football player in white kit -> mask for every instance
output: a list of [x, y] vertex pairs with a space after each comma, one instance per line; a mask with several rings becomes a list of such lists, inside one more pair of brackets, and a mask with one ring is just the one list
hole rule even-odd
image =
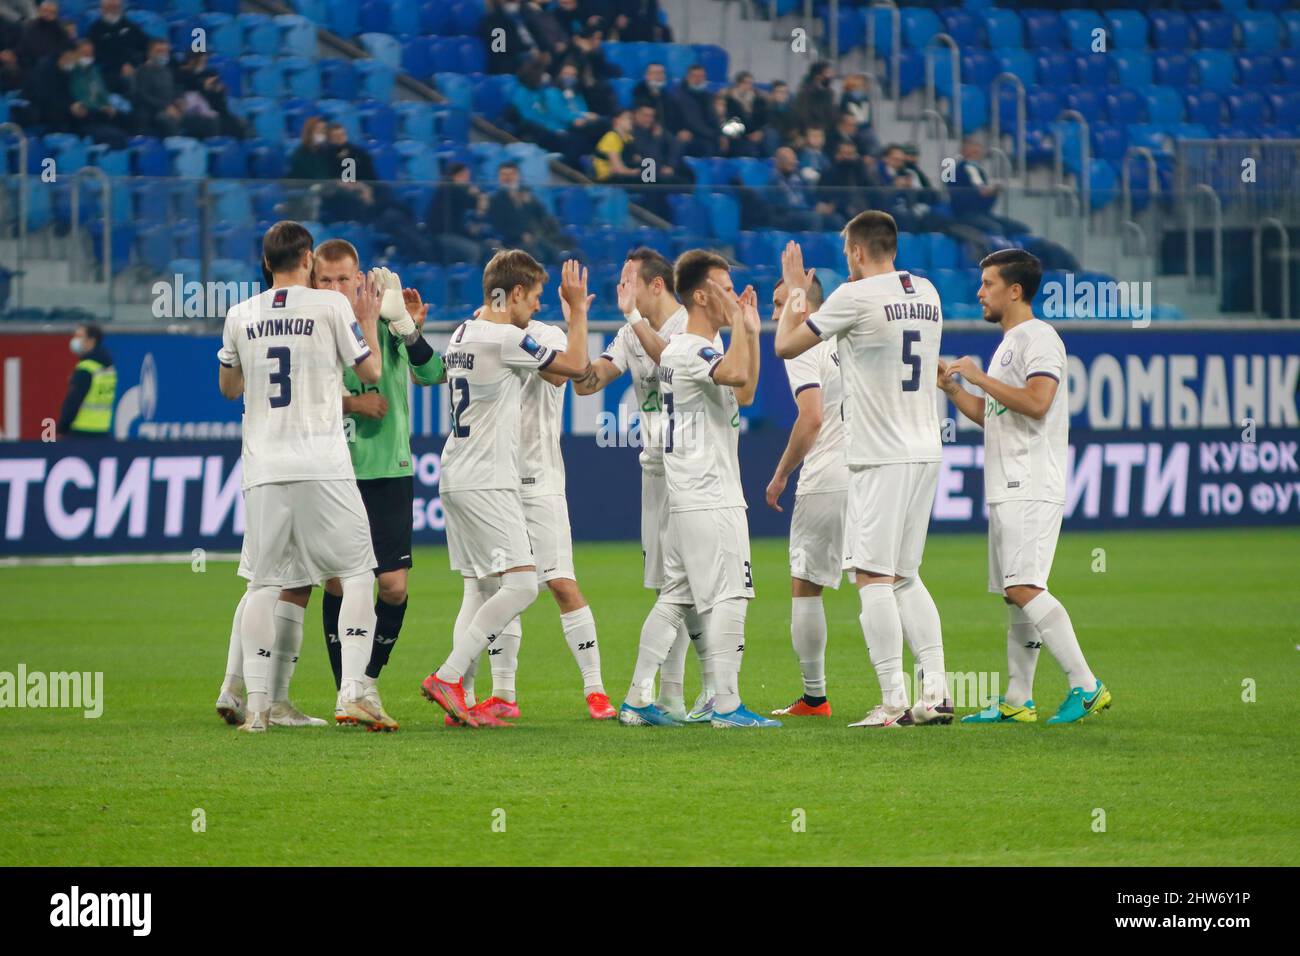
[[[793, 290], [779, 321], [775, 350], [780, 358], [791, 359], [832, 338], [837, 339], [843, 383], [850, 480], [846, 541], [861, 600], [860, 621], [882, 692], [882, 702], [851, 727], [886, 727], [919, 723], [951, 723], [953, 712], [948, 696], [939, 613], [919, 574], [940, 469], [941, 441], [936, 401], [925, 384], [936, 380], [942, 323], [941, 302], [931, 282], [896, 269], [897, 227], [891, 215], [869, 210], [856, 216], [842, 231], [849, 276], [806, 321], [792, 306], [796, 287], [806, 295], [812, 276], [804, 271], [801, 249], [791, 242], [782, 256], [784, 283]], [[902, 650], [905, 637], [924, 676], [915, 706], [909, 707], [907, 685], [902, 668]]]
[[[675, 263], [675, 284], [689, 312], [685, 329], [673, 337], [661, 353], [659, 375], [663, 398], [663, 455], [669, 507], [663, 557], [665, 581], [643, 627], [633, 681], [619, 715], [620, 723], [631, 726], [680, 726], [680, 720], [654, 704], [654, 679], [676, 639], [688, 608], [694, 606], [703, 623], [703, 656], [714, 684], [714, 705], [710, 723], [715, 727], [769, 727], [781, 725], [744, 707], [738, 689], [747, 605], [754, 595], [745, 502], [738, 464], [739, 407], [752, 403], [758, 380], [758, 319], [756, 294], [750, 287], [737, 299], [725, 258], [704, 250], [690, 250]], [[715, 338], [724, 326], [732, 328], [731, 343], [724, 353], [716, 348]]]
[[375, 560], [365, 511], [355, 480], [342, 423], [342, 369], [350, 365], [364, 383], [378, 382], [383, 365], [376, 343], [380, 290], [367, 280], [360, 286], [355, 304], [337, 291], [310, 289], [313, 236], [297, 222], [280, 221], [268, 230], [263, 241], [264, 264], [272, 279], [272, 288], [229, 309], [224, 326], [219, 385], [225, 398], [244, 398], [242, 462], [246, 515], [245, 547], [252, 580], [239, 626], [244, 653], [243, 675], [248, 690], [247, 717], [240, 730], [259, 733], [268, 727], [271, 700], [270, 673], [276, 642], [276, 606], [282, 590], [337, 577], [342, 583], [343, 678], [338, 706], [357, 722], [369, 726], [379, 719], [363, 696], [363, 679], [376, 622], [371, 597]]
[[[825, 665], [827, 627], [822, 597], [824, 587], [838, 589], [844, 574], [844, 526], [848, 481], [842, 412], [842, 382], [835, 342], [827, 340], [785, 364], [789, 385], [797, 407], [797, 416], [786, 447], [766, 491], [767, 505], [781, 512], [779, 500], [794, 469], [800, 469], [790, 527], [789, 559], [791, 578], [791, 639], [804, 683], [804, 693], [789, 706], [773, 711], [774, 716], [832, 716], [826, 688]], [[803, 312], [814, 312], [822, 305], [824, 295], [820, 280], [813, 278]], [[789, 294], [783, 280], [773, 292], [774, 320], [781, 314]]]
[[[1080, 648], [1069, 614], [1047, 587], [1062, 520], [1066, 491], [1069, 416], [1067, 392], [1061, 385], [1067, 370], [1066, 348], [1053, 326], [1033, 316], [1032, 301], [1041, 281], [1042, 263], [1021, 249], [995, 251], [981, 261], [982, 281], [978, 296], [986, 321], [1000, 324], [1004, 336], [986, 373], [968, 356], [940, 368], [939, 385], [964, 415], [983, 427], [985, 444], [985, 492], [989, 516], [989, 591], [1003, 595], [1008, 609], [1008, 684], [1005, 696], [985, 710], [963, 718], [965, 724], [1036, 722], [1032, 688], [1039, 650], [1044, 644], [1066, 673], [1071, 690], [1048, 724], [1071, 723], [1110, 707], [1111, 692], [1090, 670]], [[984, 391], [983, 398], [962, 388], [955, 376]]]
[[[621, 330], [583, 378], [574, 381], [575, 392], [580, 395], [594, 394], [630, 371], [639, 418], [640, 451], [639, 460], [642, 474], [641, 531], [645, 587], [659, 592], [663, 585], [663, 557], [662, 540], [667, 521], [667, 488], [663, 470], [662, 409], [658, 365], [662, 350], [672, 336], [684, 330], [688, 313], [676, 297], [672, 263], [653, 249], [642, 247], [629, 252], [618, 284], [618, 306], [628, 324]], [[686, 647], [697, 647], [702, 631], [695, 609], [690, 607], [671, 650], [660, 670], [660, 692], [655, 704], [683, 722], [707, 722], [711, 717], [712, 685], [702, 667], [702, 691], [688, 714], [683, 700]]]
[[[520, 490], [526, 526], [538, 566], [538, 581], [549, 588], [559, 608], [563, 633], [582, 675], [585, 702], [591, 719], [604, 720], [617, 717], [603, 685], [595, 618], [576, 581], [572, 541], [565, 487], [565, 468], [559, 442], [563, 426], [564, 390], [570, 378], [545, 371], [526, 377], [522, 391], [519, 452]], [[476, 712], [487, 710], [498, 718], [518, 718], [521, 714], [516, 695], [516, 678], [522, 631], [518, 617], [497, 636], [489, 651], [493, 695], [471, 707]], [[532, 319], [524, 330], [537, 342], [557, 353], [567, 350], [567, 335], [557, 326]], [[472, 696], [477, 663], [464, 677], [467, 704]], [[569, 303], [561, 296], [561, 310], [566, 323], [572, 321]], [[595, 296], [587, 296], [588, 309]], [[448, 714], [445, 721], [456, 723]]]
[[454, 628], [452, 652], [443, 664], [420, 684], [423, 695], [443, 708], [455, 721], [472, 727], [505, 723], [486, 709], [471, 713], [462, 679], [482, 653], [536, 598], [538, 586], [535, 559], [525, 522], [517, 454], [520, 446], [521, 396], [526, 378], [544, 372], [574, 379], [587, 372], [587, 273], [574, 259], [563, 264], [560, 290], [571, 311], [565, 351], [555, 351], [528, 335], [527, 327], [539, 308], [546, 272], [538, 262], [521, 250], [501, 250], [488, 262], [483, 275], [483, 305], [477, 318], [462, 323], [453, 334], [444, 357], [451, 405], [451, 430], [443, 450], [440, 485], [451, 566], [464, 577], [464, 600]]

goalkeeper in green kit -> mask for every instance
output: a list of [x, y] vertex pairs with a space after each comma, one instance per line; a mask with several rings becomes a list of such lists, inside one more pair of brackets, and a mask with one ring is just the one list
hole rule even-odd
[[[375, 606], [376, 624], [370, 660], [365, 672], [365, 696], [383, 719], [370, 729], [396, 730], [398, 725], [382, 708], [376, 682], [397, 641], [407, 608], [407, 580], [412, 561], [413, 483], [408, 382], [429, 387], [446, 381], [443, 362], [420, 332], [427, 309], [414, 289], [402, 290], [398, 276], [386, 269], [371, 270], [382, 280], [383, 293], [378, 334], [384, 369], [377, 385], [363, 385], [351, 369], [344, 372], [343, 410], [350, 430], [349, 447], [357, 483], [367, 514], [377, 566], [378, 594]], [[337, 290], [352, 299], [361, 275], [356, 248], [342, 239], [324, 241], [315, 251], [314, 287]], [[339, 580], [326, 581], [322, 613], [327, 648], [337, 687], [341, 680], [342, 664], [338, 625], [342, 594]], [[336, 722], [352, 722], [336, 710]]]

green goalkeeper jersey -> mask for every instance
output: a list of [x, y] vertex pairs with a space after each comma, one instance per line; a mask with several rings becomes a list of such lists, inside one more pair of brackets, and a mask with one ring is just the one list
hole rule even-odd
[[378, 343], [382, 353], [383, 370], [377, 385], [364, 385], [351, 368], [344, 371], [344, 387], [353, 397], [368, 392], [378, 392], [389, 404], [383, 419], [376, 420], [355, 414], [349, 415], [354, 431], [349, 447], [356, 479], [362, 480], [408, 476], [413, 474], [410, 445], [410, 412], [408, 402], [408, 382], [412, 376], [417, 384], [426, 386], [440, 383], [445, 375], [441, 356], [437, 354], [421, 367], [410, 364], [405, 343], [391, 332], [386, 322], [379, 322]]

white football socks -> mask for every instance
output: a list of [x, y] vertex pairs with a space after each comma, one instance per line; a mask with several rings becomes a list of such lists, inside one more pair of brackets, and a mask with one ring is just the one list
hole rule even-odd
[[513, 619], [527, 609], [536, 598], [538, 591], [536, 570], [506, 572], [500, 576], [500, 585], [495, 594], [485, 600], [466, 629], [462, 639], [454, 641], [452, 652], [436, 673], [440, 680], [454, 683], [462, 677], [474, 659], [481, 655], [493, 638], [500, 634]]
[[801, 671], [805, 694], [812, 697], [826, 697], [825, 662], [825, 652], [827, 644], [827, 626], [822, 596], [792, 597], [791, 610], [791, 633], [792, 643]]
[[902, 667], [903, 631], [897, 602], [891, 583], [867, 584], [859, 588], [861, 607], [860, 622], [868, 649], [870, 659], [876, 672], [882, 695], [882, 702], [886, 707], [897, 710], [908, 706], [908, 698]]
[[514, 703], [517, 699], [516, 680], [518, 660], [522, 637], [522, 629], [520, 621], [516, 616], [491, 644], [488, 650], [493, 686], [492, 696]]
[[681, 700], [684, 696], [685, 661], [688, 648], [691, 642], [688, 624], [683, 620], [667, 657], [660, 669], [660, 703], [670, 700]]
[[893, 588], [904, 636], [923, 674], [922, 687], [916, 690], [916, 696], [931, 705], [941, 704], [948, 698], [948, 694], [940, 617], [932, 597], [920, 578], [917, 576], [896, 581]]
[[240, 634], [244, 656], [243, 669], [247, 695], [247, 708], [252, 713], [260, 713], [270, 710], [270, 674], [275, 642], [275, 627], [274, 614], [280, 591], [278, 587], [254, 587], [249, 590], [240, 622]]
[[702, 617], [705, 629], [705, 641], [704, 658], [709, 661], [714, 690], [714, 712], [724, 714], [731, 713], [740, 707], [739, 677], [745, 644], [745, 622], [748, 600], [744, 598], [729, 598], [718, 603]]
[[1004, 697], [1008, 705], [1018, 707], [1032, 699], [1034, 676], [1042, 642], [1036, 629], [1024, 609], [1012, 604], [1008, 604], [1007, 650], [1008, 654], [1008, 683]]
[[565, 639], [580, 669], [584, 686], [584, 695], [595, 693], [604, 693], [596, 626], [590, 606], [585, 606], [563, 614], [560, 618]]
[[687, 606], [658, 600], [651, 609], [642, 627], [636, 663], [627, 701], [633, 707], [648, 707], [654, 699], [654, 683], [656, 675], [667, 658], [686, 616]]
[[303, 639], [303, 628], [305, 609], [286, 601], [277, 601], [275, 609], [275, 642], [271, 670], [271, 703], [289, 702], [289, 688], [300, 652]]
[[243, 685], [243, 651], [241, 635], [241, 620], [248, 600], [249, 590], [246, 590], [239, 602], [232, 620], [232, 625], [228, 649], [228, 656], [222, 690], [233, 692], [238, 691]]
[[1045, 589], [1025, 605], [1024, 610], [1032, 624], [1037, 630], [1044, 644], [1066, 673], [1071, 688], [1080, 687], [1086, 691], [1092, 691], [1096, 685], [1096, 678], [1090, 670], [1084, 658], [1067, 611], [1053, 595]]
[[376, 622], [373, 593], [374, 575], [368, 572], [341, 579], [342, 595], [339, 616], [339, 634], [342, 668], [341, 692], [344, 700], [356, 700], [363, 696], [365, 685], [365, 669], [370, 659]]
[[[473, 577], [464, 576], [462, 601], [453, 627], [453, 647], [465, 640], [469, 626], [484, 600], [484, 595], [479, 587], [479, 582]], [[478, 660], [476, 658], [463, 676], [463, 686], [467, 702], [472, 706]]]

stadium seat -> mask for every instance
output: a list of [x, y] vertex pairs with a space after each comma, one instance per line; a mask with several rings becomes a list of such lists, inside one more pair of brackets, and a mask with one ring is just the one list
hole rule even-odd
[[1134, 50], [1143, 51], [1147, 50], [1149, 24], [1145, 15], [1137, 10], [1114, 10], [1106, 14], [1108, 49], [1117, 50]]
[[204, 141], [207, 148], [208, 174], [215, 177], [236, 179], [246, 177], [248, 173], [247, 160], [242, 141], [227, 137], [213, 137]]
[[1095, 87], [1104, 87], [1108, 82], [1108, 76], [1110, 60], [1116, 54], [1108, 54], [1086, 52], [1075, 54], [1075, 74], [1077, 83]]
[[901, 28], [903, 44], [908, 47], [919, 50], [927, 46], [935, 35], [943, 32], [943, 25], [934, 11], [924, 8], [904, 6], [901, 12]]
[[164, 138], [163, 145], [169, 156], [172, 175], [188, 179], [206, 178], [208, 169], [207, 148], [203, 142], [189, 137], [176, 136]]
[[422, 81], [428, 80], [440, 63], [434, 53], [442, 50], [442, 42], [434, 37], [419, 36], [408, 38], [401, 43], [401, 69]]
[[1023, 44], [1023, 34], [1020, 16], [1011, 10], [992, 9], [981, 12], [989, 47], [1000, 53], [1005, 52], [1011, 48], [1020, 48]]
[[1276, 80], [1276, 63], [1274, 57], [1270, 54], [1238, 55], [1235, 60], [1239, 86], [1250, 88], [1264, 87], [1273, 84]]
[[1142, 117], [1145, 105], [1136, 91], [1128, 85], [1110, 87], [1105, 97], [1105, 104], [1106, 114], [1111, 122], [1123, 124], [1138, 123]]
[[397, 113], [386, 103], [374, 100], [361, 100], [356, 105], [356, 112], [359, 118], [363, 135], [386, 145], [391, 143], [397, 139]]
[[1147, 115], [1149, 123], [1162, 126], [1171, 126], [1182, 121], [1184, 114], [1184, 104], [1182, 98], [1174, 88], [1151, 86], [1142, 91], [1147, 105]]
[[1281, 25], [1277, 17], [1272, 13], [1256, 10], [1239, 12], [1236, 16], [1241, 30], [1242, 48], [1251, 52], [1273, 52], [1281, 46]]
[[[1097, 30], [1105, 34], [1105, 24], [1097, 13], [1091, 10], [1076, 9], [1064, 11], [1060, 17], [1064, 29], [1067, 49], [1078, 53], [1089, 52], [1093, 50]], [[1108, 42], [1107, 49], [1113, 45]]]
[[387, 63], [377, 60], [361, 60], [354, 64], [360, 81], [358, 93], [365, 98], [378, 100], [386, 102], [392, 99], [398, 71]]
[[236, 23], [241, 35], [242, 49], [245, 53], [273, 56], [282, 52], [280, 30], [271, 17], [257, 13], [241, 13], [236, 18]]
[[1037, 71], [1034, 57], [1026, 51], [1019, 49], [1000, 49], [994, 53], [998, 66], [999, 73], [1011, 73], [1018, 77], [1027, 88], [1036, 81]]
[[[360, 44], [372, 58], [385, 64], [395, 71], [402, 69], [402, 45], [396, 38], [386, 33], [367, 32], [362, 34], [359, 38]], [[359, 60], [358, 67], [364, 62]]]
[[[1238, 125], [1257, 125], [1265, 122], [1267, 117], [1267, 102], [1260, 92], [1253, 90], [1229, 92], [1226, 97], [1226, 101], [1231, 122]], [[1195, 117], [1191, 117], [1194, 121], [1198, 121]]]
[[697, 44], [691, 48], [694, 53], [694, 59], [705, 68], [709, 82], [726, 83], [729, 78], [728, 73], [729, 57], [727, 51], [721, 47], [713, 44]]
[[1198, 44], [1201, 50], [1230, 50], [1234, 43], [1234, 19], [1228, 14], [1216, 11], [1202, 10], [1192, 14], [1192, 22], [1195, 28]]
[[278, 61], [281, 71], [283, 89], [290, 96], [313, 100], [321, 97], [321, 83], [320, 72], [316, 62], [305, 57], [283, 57]]
[[229, 57], [237, 57], [243, 52], [242, 41], [242, 34], [234, 17], [224, 13], [204, 13], [198, 19], [198, 26], [204, 30], [207, 49], [211, 51], [221, 51], [222, 55]]
[[964, 50], [981, 44], [981, 21], [973, 12], [955, 7], [950, 7], [940, 11], [944, 32], [948, 33], [956, 42], [959, 47]]
[[1022, 21], [1024, 26], [1025, 44], [1026, 49], [1060, 48], [1064, 41], [1064, 34], [1060, 18], [1054, 11], [1038, 10], [1026, 10], [1022, 15]]
[[1191, 57], [1196, 69], [1198, 83], [1202, 88], [1225, 92], [1235, 85], [1233, 58], [1221, 49], [1200, 50]]
[[240, 57], [238, 62], [242, 73], [242, 87], [246, 95], [277, 98], [282, 94], [282, 84], [280, 68], [278, 64], [273, 58], [258, 54], [248, 54]]
[[315, 57], [317, 53], [316, 26], [305, 16], [294, 14], [281, 14], [272, 18], [279, 33], [279, 50], [286, 55], [310, 57]]
[[1038, 51], [1035, 57], [1037, 75], [1044, 85], [1063, 86], [1076, 83], [1076, 58], [1073, 53], [1055, 49], [1043, 49]]
[[1131, 90], [1151, 85], [1153, 81], [1153, 60], [1146, 52], [1125, 50], [1112, 54], [1110, 58], [1114, 66], [1114, 82]]
[[397, 120], [397, 138], [421, 141], [433, 140], [434, 132], [433, 106], [428, 103], [416, 101], [404, 101], [393, 104], [392, 108]]
[[1186, 96], [1186, 107], [1185, 116], [1190, 122], [1200, 123], [1213, 127], [1221, 124], [1224, 114], [1223, 96], [1214, 90], [1190, 90]]
[[1183, 87], [1190, 85], [1191, 79], [1191, 62], [1188, 56], [1182, 53], [1160, 52], [1153, 58], [1154, 66], [1153, 82], [1160, 85]]
[[324, 95], [330, 98], [345, 99], [354, 94], [359, 86], [353, 61], [339, 58], [326, 58], [318, 61], [322, 90]]
[[470, 77], [463, 74], [453, 73], [436, 73], [433, 77], [435, 87], [446, 99], [453, 106], [460, 109], [471, 109], [473, 105], [473, 82]]
[[1150, 12], [1148, 16], [1151, 26], [1152, 46], [1160, 50], [1183, 52], [1188, 51], [1192, 46], [1191, 38], [1192, 32], [1191, 24], [1186, 14], [1176, 11], [1156, 10]]

